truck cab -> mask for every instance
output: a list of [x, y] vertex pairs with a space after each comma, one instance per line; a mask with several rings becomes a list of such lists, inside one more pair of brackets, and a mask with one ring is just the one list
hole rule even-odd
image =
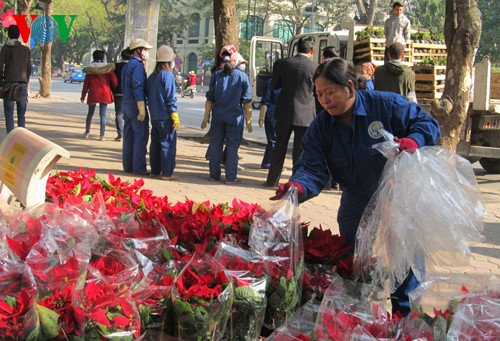
[[271, 76], [275, 62], [279, 59], [293, 56], [297, 54], [297, 42], [302, 37], [313, 37], [315, 42], [313, 61], [320, 63], [322, 49], [328, 46], [333, 46], [339, 51], [340, 57], [352, 61], [354, 50], [355, 32], [359, 30], [364, 29], [367, 25], [354, 25], [354, 21], [348, 21], [340, 25], [343, 29], [326, 32], [315, 32], [300, 34], [293, 36], [291, 40], [286, 44], [278, 38], [255, 36], [251, 39], [250, 50], [249, 74], [252, 92], [252, 102], [254, 108], [259, 108], [261, 97], [264, 91], [266, 82]]

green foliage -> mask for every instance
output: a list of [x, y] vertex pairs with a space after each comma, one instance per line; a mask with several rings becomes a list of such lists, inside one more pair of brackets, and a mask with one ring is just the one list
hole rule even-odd
[[483, 56], [489, 55], [492, 63], [500, 63], [500, 30], [498, 30], [498, 21], [500, 17], [500, 1], [496, 0], [480, 0], [478, 6], [482, 14], [482, 33], [478, 53], [476, 57], [476, 61], [482, 60]]
[[364, 29], [356, 32], [356, 40], [360, 41], [361, 40], [368, 38], [384, 38], [384, 29], [382, 28], [377, 28], [370, 26], [369, 26]]
[[410, 6], [405, 6], [405, 14], [410, 20], [412, 24], [412, 28], [424, 28], [435, 33], [444, 32], [445, 5], [446, 1], [442, 0], [412, 0]]

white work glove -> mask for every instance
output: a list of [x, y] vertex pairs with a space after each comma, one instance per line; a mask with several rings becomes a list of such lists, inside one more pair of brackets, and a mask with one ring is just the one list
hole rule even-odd
[[212, 109], [213, 104], [211, 101], [207, 100], [206, 99], [205, 105], [205, 109], [204, 116], [203, 120], [201, 124], [201, 129], [205, 129], [210, 121], [210, 116]]
[[146, 109], [145, 102], [143, 101], [137, 101], [137, 102], [139, 113], [137, 117], [137, 120], [142, 122], [146, 117]]
[[243, 108], [247, 130], [250, 133], [252, 133], [253, 129], [252, 128], [252, 106], [251, 102], [247, 102], [249, 103], [243, 103]]
[[267, 106], [263, 104], [262, 104], [260, 108], [259, 120], [258, 123], [260, 128], [262, 128], [264, 125], [265, 119], [265, 115], [267, 111]]

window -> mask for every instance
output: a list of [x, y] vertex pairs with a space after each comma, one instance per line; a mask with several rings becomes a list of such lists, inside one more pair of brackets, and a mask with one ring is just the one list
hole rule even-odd
[[208, 37], [209, 35], [210, 21], [210, 17], [206, 17], [205, 20], [205, 37]]
[[310, 26], [311, 25], [304, 27], [303, 32], [303, 33], [318, 32], [322, 32], [324, 31], [324, 27], [323, 26], [316, 23], [313, 31], [311, 31]]
[[188, 37], [199, 37], [200, 33], [200, 25], [201, 17], [199, 13], [192, 13], [190, 17], [190, 25], [188, 31]]
[[283, 42], [287, 42], [291, 40], [294, 31], [294, 27], [291, 21], [285, 20], [279, 20], [274, 23], [273, 32], [273, 37], [278, 38], [280, 38]]
[[[254, 36], [262, 36], [264, 31], [264, 19], [253, 15], [251, 15], [246, 18], [241, 20], [240, 38], [245, 39], [250, 39]], [[247, 25], [248, 22], [248, 27]]]
[[190, 53], [187, 57], [187, 70], [185, 71], [195, 71], [196, 73], [197, 67], [198, 62], [197, 64], [198, 59], [196, 54], [194, 53]]

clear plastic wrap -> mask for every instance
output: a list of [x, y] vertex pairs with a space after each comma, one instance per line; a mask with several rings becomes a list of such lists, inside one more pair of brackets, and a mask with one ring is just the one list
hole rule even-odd
[[311, 299], [299, 308], [286, 323], [286, 324], [276, 329], [267, 339], [269, 341], [278, 341], [299, 340], [308, 341], [314, 339], [315, 322], [320, 309], [321, 302], [315, 299]]
[[300, 303], [301, 286], [304, 269], [304, 261], [302, 239], [302, 232], [298, 221], [299, 220], [297, 190], [293, 185], [283, 198], [275, 204], [270, 210], [257, 213], [253, 216], [254, 223], [250, 232], [249, 245], [263, 260], [270, 281], [267, 291], [268, 302], [265, 317], [264, 327], [270, 330], [274, 330], [285, 322], [298, 307]]
[[459, 304], [453, 317], [452, 322], [447, 334], [447, 341], [474, 341], [478, 340], [485, 341], [498, 341], [500, 337], [500, 291], [489, 291], [479, 294], [473, 294], [467, 297], [463, 303]]
[[263, 324], [267, 301], [266, 295], [267, 279], [262, 261], [256, 253], [250, 250], [245, 250], [237, 246], [233, 246], [224, 242], [220, 242], [215, 257], [226, 269], [227, 276], [232, 279], [234, 290], [234, 298], [230, 318], [226, 330], [225, 340], [244, 341], [248, 341], [257, 340]]
[[222, 340], [231, 311], [233, 299], [233, 285], [226, 275], [224, 267], [209, 254], [200, 255], [196, 253], [181, 271], [174, 284], [171, 295], [174, 317], [175, 336], [187, 341], [196, 340], [211, 340], [215, 341]]
[[382, 132], [388, 141], [373, 146], [388, 158], [378, 188], [365, 210], [358, 229], [356, 248], [355, 271], [359, 276], [371, 269], [370, 275], [374, 281], [386, 284], [392, 291], [402, 282], [411, 268], [419, 281], [425, 279], [425, 268], [436, 266], [457, 266], [466, 264], [470, 253], [468, 242], [482, 240], [484, 209], [479, 188], [471, 165], [467, 160], [441, 147], [422, 147], [413, 153], [405, 152], [397, 154], [397, 145], [388, 132]]
[[355, 328], [360, 327], [364, 334], [377, 338], [386, 337], [394, 330], [394, 322], [390, 320], [384, 306], [387, 296], [383, 289], [372, 285], [346, 280], [336, 276], [328, 289], [324, 295], [316, 322], [315, 331], [315, 340], [320, 341], [335, 340], [342, 341], [349, 340]]

